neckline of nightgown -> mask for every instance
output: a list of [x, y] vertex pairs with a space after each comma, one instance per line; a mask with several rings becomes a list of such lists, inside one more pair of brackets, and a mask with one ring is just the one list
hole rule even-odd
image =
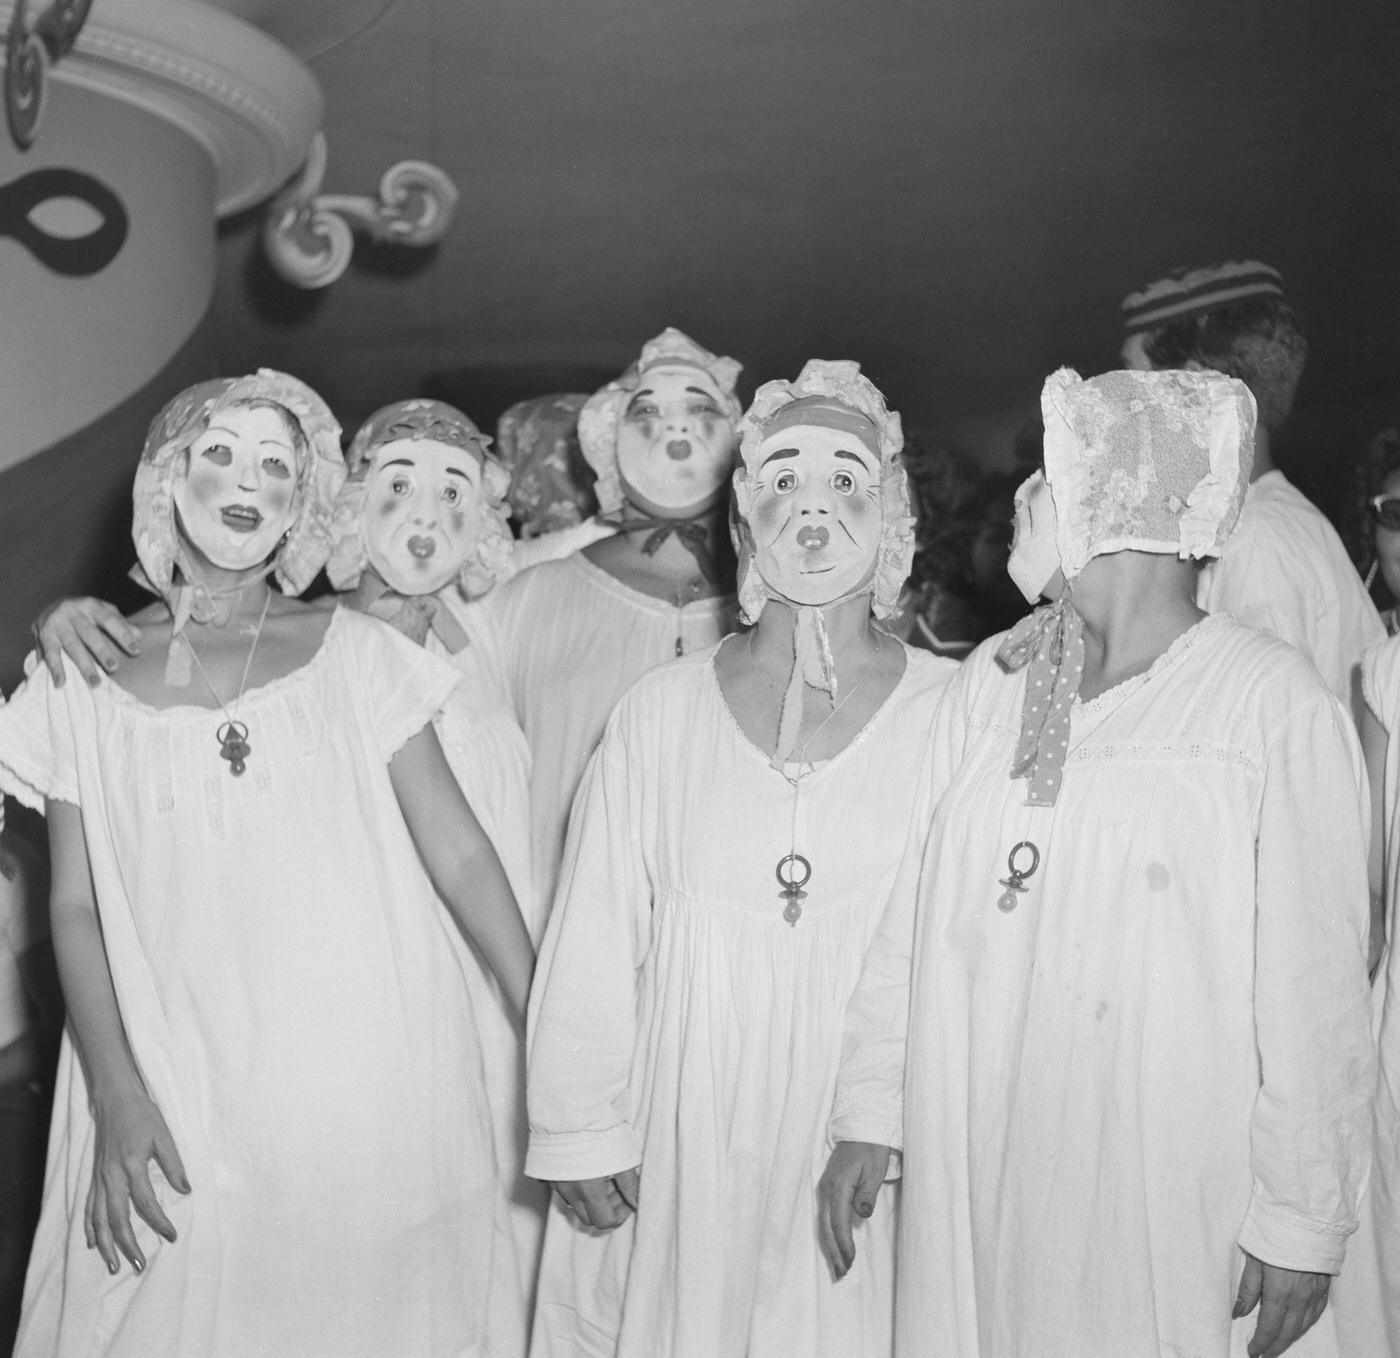
[[[827, 775], [833, 766], [840, 764], [850, 752], [862, 743], [909, 681], [914, 666], [910, 662], [910, 648], [906, 643], [898, 642], [904, 651], [904, 668], [895, 686], [843, 749], [827, 759], [813, 762], [801, 779], [809, 784]], [[770, 773], [791, 787], [789, 775], [772, 768], [771, 755], [759, 747], [747, 734], [729, 707], [720, 684], [715, 666], [717, 657], [726, 637], [711, 648], [704, 666], [710, 689], [726, 721], [742, 747]]]
[[[304, 664], [287, 673], [242, 693], [239, 705], [240, 710], [249, 702], [259, 703], [267, 695], [272, 695], [320, 666], [329, 651], [332, 635], [339, 630], [342, 615], [347, 611], [345, 605], [337, 605], [316, 650]], [[93, 692], [117, 698], [119, 703], [147, 715], [157, 717], [219, 714], [221, 708], [190, 703], [157, 707], [135, 696], [109, 678]]]
[[1090, 700], [1081, 701], [1076, 694], [1073, 704], [1073, 712], [1088, 715], [1095, 715], [1107, 707], [1115, 706], [1126, 699], [1175, 662], [1178, 657], [1193, 646], [1208, 626], [1217, 623], [1228, 615], [1221, 614], [1207, 614], [1180, 634], [1152, 663], [1147, 669], [1122, 681]]
[[579, 550], [563, 559], [591, 579], [593, 583], [624, 600], [631, 606], [672, 618], [676, 612], [721, 612], [734, 606], [734, 594], [713, 595], [679, 604], [636, 590], [591, 561]]

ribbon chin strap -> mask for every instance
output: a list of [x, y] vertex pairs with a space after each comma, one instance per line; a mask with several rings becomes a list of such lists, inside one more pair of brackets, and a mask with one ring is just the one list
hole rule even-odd
[[1067, 755], [1073, 702], [1079, 690], [1086, 658], [1082, 618], [1069, 602], [1063, 599], [1030, 613], [1011, 630], [997, 652], [997, 662], [1009, 673], [1026, 667], [1027, 673], [1020, 731], [1010, 773], [1011, 779], [1027, 779], [1027, 806], [1053, 806], [1057, 800]]
[[603, 517], [602, 521], [614, 525], [621, 534], [651, 530], [641, 548], [644, 555], [653, 556], [672, 533], [694, 558], [703, 577], [710, 585], [720, 582], [719, 569], [710, 545], [714, 519], [712, 514], [690, 518], [662, 518], [640, 512], [629, 502], [616, 515]]
[[839, 701], [837, 676], [821, 606], [794, 605], [796, 613], [793, 632], [794, 662], [781, 709], [777, 741], [771, 761], [773, 769], [784, 771], [796, 747], [802, 719], [804, 685], [829, 692], [833, 706]]
[[434, 594], [406, 595], [394, 591], [376, 575], [366, 572], [359, 587], [358, 596], [366, 611], [388, 623], [410, 640], [422, 646], [430, 632], [436, 635], [449, 652], [455, 654], [467, 646], [469, 640], [464, 630], [447, 605]]

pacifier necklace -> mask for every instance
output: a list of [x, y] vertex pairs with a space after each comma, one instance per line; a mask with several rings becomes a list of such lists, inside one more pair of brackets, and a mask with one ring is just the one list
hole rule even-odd
[[[790, 849], [777, 861], [775, 875], [780, 885], [779, 899], [784, 900], [783, 919], [794, 928], [804, 911], [801, 902], [807, 898], [805, 887], [812, 877], [812, 867], [809, 859], [796, 851], [797, 823], [802, 780], [808, 771], [805, 765], [806, 751], [825, 727], [857, 692], [877, 664], [882, 645], [881, 632], [874, 628], [876, 640], [876, 658], [871, 667], [837, 703], [797, 751], [795, 775], [783, 774], [794, 790], [790, 834]], [[753, 653], [751, 630], [747, 641], [750, 663], [771, 692], [778, 693], [759, 667]]]
[[1008, 876], [998, 880], [1006, 889], [995, 903], [1001, 912], [1008, 913], [1015, 909], [1019, 902], [1019, 895], [1026, 893], [1028, 889], [1023, 883], [1037, 871], [1040, 861], [1040, 851], [1035, 843], [1028, 839], [1022, 839], [1011, 848], [1007, 860]]
[[[252, 748], [248, 740], [248, 727], [231, 713], [209, 676], [188, 636], [181, 634], [195, 663], [221, 710], [225, 719], [216, 732], [216, 738], [220, 746], [219, 757], [228, 762], [231, 775], [237, 777], [245, 773], [247, 757]], [[272, 592], [269, 588], [251, 643], [234, 704], [235, 713], [241, 703], [252, 662], [269, 608]]]

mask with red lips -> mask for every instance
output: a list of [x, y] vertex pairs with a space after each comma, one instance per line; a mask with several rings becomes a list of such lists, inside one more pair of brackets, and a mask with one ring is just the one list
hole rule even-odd
[[238, 572], [259, 566], [270, 558], [296, 516], [297, 461], [294, 437], [281, 410], [266, 404], [231, 404], [215, 412], [206, 428], [190, 444], [184, 475], [176, 477], [172, 497], [186, 538], [213, 566]]
[[476, 544], [481, 531], [482, 463], [468, 450], [429, 439], [404, 438], [377, 447], [367, 483], [363, 533], [367, 559], [392, 590], [405, 595], [436, 593], [457, 576]]
[[862, 437], [848, 429], [817, 423], [795, 423], [768, 434], [758, 448], [748, 524], [753, 537], [755, 568], [774, 594], [800, 605], [821, 606], [853, 595], [872, 582], [881, 539], [882, 514], [879, 454]]
[[654, 366], [642, 374], [638, 387], [624, 406], [616, 434], [617, 470], [628, 499], [639, 508], [660, 517], [689, 517], [707, 508], [722, 492], [733, 465], [734, 421], [725, 398], [709, 374], [697, 368], [676, 364]]

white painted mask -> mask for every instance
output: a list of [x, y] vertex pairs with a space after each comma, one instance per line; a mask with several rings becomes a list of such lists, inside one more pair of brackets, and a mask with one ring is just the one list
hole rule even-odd
[[757, 452], [752, 498], [747, 520], [754, 544], [754, 565], [769, 589], [796, 604], [821, 606], [850, 595], [873, 579], [881, 539], [882, 517], [879, 458], [857, 435], [819, 424], [786, 426], [764, 439]]
[[727, 402], [708, 373], [682, 364], [660, 364], [646, 370], [623, 408], [616, 434], [617, 468], [627, 496], [638, 508], [661, 517], [683, 518], [704, 510], [721, 494], [734, 464], [735, 428]]
[[208, 425], [190, 445], [185, 473], [176, 480], [172, 497], [188, 541], [213, 565], [229, 571], [249, 570], [266, 562], [294, 521], [297, 480], [296, 453], [288, 424], [279, 410], [266, 406], [231, 405], [215, 410]]
[[1007, 565], [1008, 574], [1029, 603], [1035, 604], [1052, 589], [1054, 580], [1061, 567], [1056, 537], [1056, 514], [1050, 488], [1042, 472], [1036, 470], [1018, 489], [1015, 496], [1014, 537]]
[[363, 523], [365, 550], [370, 564], [392, 590], [409, 596], [437, 592], [458, 575], [481, 534], [482, 465], [469, 450], [433, 440], [404, 438], [378, 446], [367, 481]]

